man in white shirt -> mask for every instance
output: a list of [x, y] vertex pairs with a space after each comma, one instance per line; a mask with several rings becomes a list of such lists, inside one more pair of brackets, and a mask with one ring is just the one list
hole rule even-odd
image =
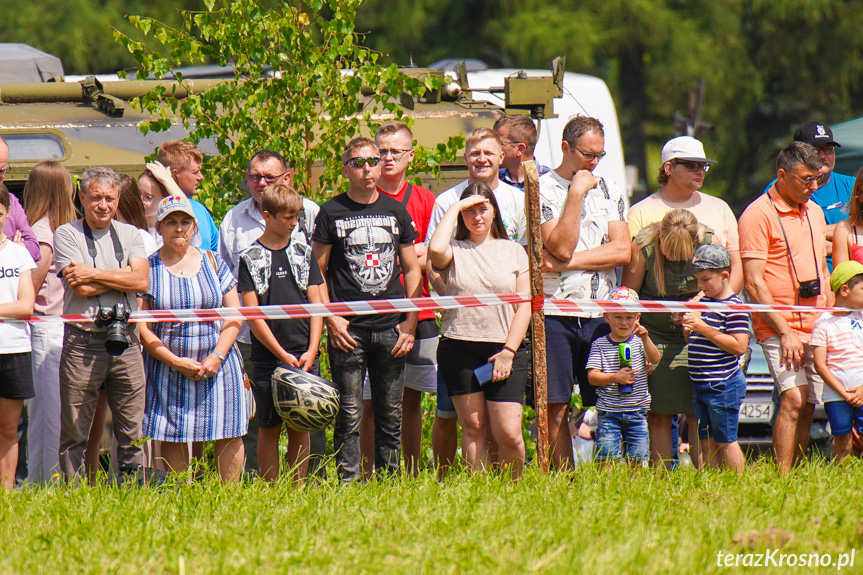
[[501, 212], [501, 216], [509, 238], [522, 244], [526, 244], [526, 222], [524, 208], [524, 192], [499, 180], [499, 170], [503, 157], [503, 148], [501, 138], [495, 131], [488, 128], [476, 128], [466, 138], [464, 157], [469, 173], [469, 178], [452, 188], [440, 194], [436, 199], [426, 238], [426, 246], [447, 209], [459, 200], [461, 194], [467, 186], [479, 182], [487, 184], [493, 191]]
[[[256, 241], [264, 233], [265, 224], [261, 209], [261, 200], [265, 189], [270, 185], [277, 183], [291, 184], [293, 172], [281, 155], [276, 152], [264, 149], [258, 152], [251, 158], [246, 173], [246, 184], [251, 194], [250, 198], [239, 203], [226, 214], [219, 229], [219, 252], [235, 277], [238, 275], [240, 255]], [[310, 241], [313, 224], [320, 207], [315, 202], [303, 197], [303, 209], [300, 213], [300, 219], [291, 236], [292, 249], [310, 249]], [[249, 433], [243, 437], [247, 456], [246, 469], [257, 469], [256, 443], [257, 437], [257, 417], [250, 422]], [[248, 325], [243, 323], [237, 341], [245, 366], [251, 365], [251, 342]], [[321, 432], [311, 432], [311, 455], [322, 454], [325, 447], [325, 436], [323, 446], [320, 446]], [[317, 469], [313, 460], [309, 473]]]
[[[604, 299], [617, 287], [616, 267], [629, 263], [631, 250], [623, 196], [615, 184], [592, 174], [604, 154], [604, 128], [597, 119], [577, 115], [564, 128], [561, 148], [564, 155], [560, 166], [540, 178], [541, 231], [544, 247], [544, 291], [550, 298], [571, 300]], [[567, 468], [573, 464], [572, 442], [567, 419], [568, 409], [574, 385], [577, 380], [584, 406], [595, 405], [596, 394], [586, 377], [585, 366], [592, 341], [609, 330], [599, 314], [575, 313], [560, 315], [545, 315], [548, 377], [548, 424], [552, 463], [559, 468]]]

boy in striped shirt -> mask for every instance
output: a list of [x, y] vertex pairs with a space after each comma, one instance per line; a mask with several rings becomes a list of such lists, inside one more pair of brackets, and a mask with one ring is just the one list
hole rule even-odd
[[859, 310], [863, 309], [863, 264], [852, 260], [837, 264], [831, 277], [831, 289], [836, 294], [835, 306], [854, 309], [852, 312], [838, 311], [824, 313], [814, 324], [810, 344], [812, 348], [815, 368], [826, 384], [823, 393], [824, 406], [834, 439], [834, 456], [836, 461], [841, 461], [849, 454], [852, 446], [852, 425], [858, 433], [863, 433], [863, 360], [863, 317]]
[[[602, 462], [620, 459], [624, 454], [634, 467], [642, 467], [649, 459], [649, 438], [647, 426], [647, 411], [650, 405], [650, 396], [647, 384], [647, 363], [657, 363], [661, 356], [648, 335], [648, 330], [639, 324], [640, 314], [633, 312], [616, 312], [603, 314], [611, 330], [610, 334], [597, 339], [592, 343], [586, 366], [588, 380], [590, 384], [597, 387], [597, 458]], [[638, 293], [626, 287], [619, 287], [609, 295], [609, 299], [621, 301], [638, 301]]]
[[[683, 318], [684, 335], [689, 343], [688, 351], [689, 371], [693, 386], [693, 401], [702, 453], [715, 469], [723, 464], [739, 473], [743, 473], [745, 466], [744, 456], [737, 440], [739, 410], [746, 393], [746, 382], [738, 357], [745, 353], [749, 343], [749, 315], [744, 312], [686, 313]], [[730, 254], [722, 246], [711, 244], [699, 248], [695, 253], [692, 266], [683, 272], [683, 276], [694, 276], [703, 295], [700, 301], [733, 304], [743, 304], [739, 297], [730, 286]]]

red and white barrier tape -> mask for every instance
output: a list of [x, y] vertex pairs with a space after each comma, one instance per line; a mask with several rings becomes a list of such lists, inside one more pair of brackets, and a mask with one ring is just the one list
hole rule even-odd
[[[699, 302], [583, 300], [578, 301], [545, 299], [540, 296], [532, 298], [526, 293], [511, 293], [507, 294], [487, 294], [456, 296], [436, 296], [406, 299], [395, 299], [340, 302], [325, 304], [301, 304], [189, 310], [150, 310], [133, 312], [130, 322], [177, 322], [266, 319], [277, 320], [316, 317], [366, 315], [516, 304], [531, 302], [532, 311], [539, 311], [540, 307], [547, 313], [556, 314], [619, 312], [623, 311], [648, 313], [659, 312], [716, 311], [769, 312], [821, 312], [842, 310], [851, 311], [843, 308], [814, 307], [786, 305], [705, 303]], [[67, 322], [89, 322], [93, 319], [83, 315], [35, 316], [24, 320], [31, 322], [62, 321]]]

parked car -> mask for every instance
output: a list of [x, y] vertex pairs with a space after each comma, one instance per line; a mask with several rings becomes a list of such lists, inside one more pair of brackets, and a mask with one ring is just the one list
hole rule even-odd
[[[778, 397], [774, 392], [774, 382], [761, 346], [756, 343], [755, 336], [752, 334], [745, 364], [747, 388], [745, 400], [741, 406], [738, 433], [739, 443], [746, 448], [768, 448], [772, 443], [772, 425], [778, 405]], [[829, 425], [823, 405], [818, 405], [815, 411], [810, 431], [810, 446], [815, 444], [824, 452], [829, 449]]]

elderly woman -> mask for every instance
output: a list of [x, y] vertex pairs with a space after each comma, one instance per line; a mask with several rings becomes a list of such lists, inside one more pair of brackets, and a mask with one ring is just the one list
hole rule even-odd
[[[651, 224], [640, 231], [633, 242], [631, 263], [623, 271], [621, 283], [638, 292], [640, 300], [661, 300], [684, 301], [692, 298], [699, 293], [695, 278], [682, 276], [682, 272], [690, 266], [695, 250], [702, 245], [714, 243], [713, 231], [700, 224], [690, 210], [676, 209], [667, 213], [660, 222]], [[698, 464], [698, 438], [692, 398], [692, 385], [689, 374], [687, 348], [678, 314], [647, 313], [642, 315], [641, 322], [648, 330], [661, 355], [660, 361], [647, 378], [651, 401], [648, 418], [651, 458], [654, 465], [662, 463], [670, 467], [673, 454], [671, 434], [672, 419], [679, 413], [686, 414], [689, 432], [690, 453], [694, 463]]]
[[[527, 354], [522, 344], [530, 317], [530, 305], [526, 303], [516, 306], [510, 305], [449, 310], [443, 313], [442, 338], [438, 348], [439, 373], [454, 403], [462, 429], [462, 452], [472, 470], [479, 470], [487, 467], [489, 435], [497, 442], [499, 449], [498, 463], [514, 477], [520, 476], [524, 464], [525, 450], [522, 434], [522, 405], [527, 375]], [[528, 260], [524, 248], [508, 238], [494, 194], [485, 183], [477, 183], [466, 187], [459, 201], [447, 210], [435, 231], [428, 248], [428, 266], [440, 274], [448, 295], [529, 291]]]
[[[31, 276], [36, 293], [35, 315], [61, 315], [63, 310], [63, 286], [54, 268], [54, 232], [56, 228], [77, 218], [74, 202], [74, 185], [71, 175], [60, 163], [48, 160], [37, 163], [29, 174], [24, 191], [24, 207], [41, 252], [41, 258]], [[31, 356], [35, 395], [30, 401], [30, 421], [28, 435], [28, 480], [35, 483], [50, 480], [59, 469], [58, 455], [60, 431], [59, 367], [63, 336], [63, 324], [59, 322], [32, 322], [31, 327]]]
[[[187, 442], [215, 441], [215, 455], [219, 474], [224, 481], [238, 481], [242, 470], [244, 451], [241, 439], [248, 427], [247, 410], [240, 359], [233, 345], [241, 325], [239, 321], [212, 322], [140, 323], [141, 340], [144, 347], [147, 387], [143, 434], [160, 442], [161, 454], [170, 470], [185, 471], [189, 458]], [[163, 239], [163, 246], [149, 258], [150, 268], [149, 290], [140, 300], [141, 309], [195, 309], [240, 306], [235, 280], [222, 259], [218, 255], [192, 247], [190, 243], [198, 228], [191, 203], [183, 196], [169, 196], [160, 201], [156, 226]]]

